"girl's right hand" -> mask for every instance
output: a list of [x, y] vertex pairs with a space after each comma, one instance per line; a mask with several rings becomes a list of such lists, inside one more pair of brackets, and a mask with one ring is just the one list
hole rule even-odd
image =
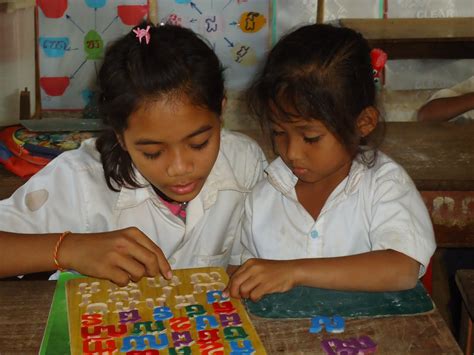
[[120, 286], [125, 286], [131, 281], [137, 282], [143, 277], [153, 277], [159, 274], [169, 280], [172, 276], [171, 268], [162, 250], [142, 232], [136, 226], [109, 232], [85, 234], [78, 234], [72, 233], [66, 236], [60, 246], [58, 253], [59, 265], [66, 269], [73, 269], [85, 275], [109, 280]]

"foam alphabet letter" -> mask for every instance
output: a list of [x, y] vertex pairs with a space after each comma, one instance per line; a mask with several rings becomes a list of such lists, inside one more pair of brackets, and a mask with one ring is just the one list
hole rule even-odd
[[202, 315], [206, 314], [206, 311], [204, 307], [200, 304], [192, 304], [194, 305], [189, 305], [185, 307], [186, 312], [188, 316], [188, 317], [193, 318], [193, 317]]
[[195, 319], [196, 323], [196, 327], [197, 331], [206, 329], [209, 325], [210, 328], [217, 328], [219, 325], [215, 317], [213, 316], [207, 315], [203, 315], [205, 316], [197, 316]]
[[[128, 352], [133, 350], [145, 350], [147, 347], [145, 340], [147, 340], [149, 348], [159, 350], [168, 347], [169, 343], [166, 334], [158, 334], [159, 343], [157, 343], [155, 335], [135, 336], [129, 336], [123, 338], [122, 347], [120, 350], [122, 352]], [[134, 348], [133, 343], [135, 343], [135, 349]]]
[[153, 313], [153, 317], [155, 321], [161, 321], [172, 318], [173, 316], [173, 314], [170, 308], [166, 306], [164, 307], [158, 307], [154, 308]]
[[317, 316], [313, 318], [312, 317], [311, 322], [310, 333], [319, 333], [322, 329], [324, 325], [327, 332], [332, 333], [340, 333], [344, 331], [345, 326], [345, 322], [343, 318], [339, 316], [334, 316], [331, 321], [331, 317], [321, 316]]
[[250, 340], [241, 340], [239, 341], [232, 341], [229, 343], [231, 348], [231, 355], [244, 354], [251, 354], [255, 352], [255, 349], [254, 349]]

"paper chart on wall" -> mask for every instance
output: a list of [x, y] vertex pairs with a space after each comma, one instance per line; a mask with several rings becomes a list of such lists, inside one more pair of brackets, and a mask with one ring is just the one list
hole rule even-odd
[[168, 22], [190, 28], [206, 38], [214, 49], [225, 67], [226, 84], [227, 88], [239, 90], [245, 88], [249, 81], [254, 75], [271, 44], [270, 9], [270, 0], [249, 1], [245, 0], [204, 0], [200, 1], [182, 0], [157, 0], [157, 18], [159, 22], [164, 23]]
[[42, 110], [82, 110], [95, 99], [95, 84], [98, 70], [101, 64], [107, 43], [130, 31], [132, 27], [148, 17], [149, 9], [148, 0], [90, 0], [78, 1], [56, 0], [37, 0], [38, 14], [38, 28], [39, 77]]
[[[271, 0], [254, 1], [240, 0], [204, 0], [197, 2], [185, 0], [90, 0], [78, 1], [56, 0], [38, 0], [38, 44], [41, 105], [43, 110], [84, 110], [95, 98], [97, 72], [101, 64], [107, 43], [130, 31], [132, 27], [148, 17], [154, 18], [159, 22], [168, 22], [190, 28], [206, 37], [217, 53], [226, 69], [226, 84], [229, 89], [243, 89], [254, 75], [271, 44], [270, 10]], [[157, 12], [152, 17], [149, 12], [150, 8], [156, 8]]]

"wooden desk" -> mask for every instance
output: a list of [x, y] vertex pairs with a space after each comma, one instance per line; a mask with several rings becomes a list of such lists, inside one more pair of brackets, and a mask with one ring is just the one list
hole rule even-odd
[[459, 343], [466, 354], [472, 354], [474, 351], [474, 330], [473, 326], [474, 318], [474, 270], [458, 270], [455, 277], [456, 283], [461, 294], [463, 301], [462, 307], [460, 332]]
[[467, 18], [427, 18], [405, 19], [340, 19], [341, 26], [352, 28], [363, 34], [371, 46], [383, 49], [388, 55], [388, 59], [451, 59], [474, 58], [474, 17]]
[[394, 122], [387, 125], [386, 139], [381, 149], [404, 167], [412, 178], [421, 194], [430, 213], [434, 227], [438, 247], [474, 247], [474, 121], [466, 124], [442, 123], [430, 124], [418, 122]]
[[[428, 314], [421, 315], [347, 320], [345, 333], [335, 336], [339, 338], [347, 338], [368, 335], [378, 344], [377, 354], [461, 354], [461, 351], [438, 311], [434, 310]], [[56, 282], [50, 281], [0, 281], [0, 351], [1, 355], [10, 354], [37, 354], [40, 346]], [[320, 344], [322, 339], [334, 338], [325, 333], [315, 334], [309, 334], [310, 319], [290, 320], [275, 320], [252, 317], [253, 322], [261, 339], [269, 354], [281, 353], [290, 354], [323, 354]]]

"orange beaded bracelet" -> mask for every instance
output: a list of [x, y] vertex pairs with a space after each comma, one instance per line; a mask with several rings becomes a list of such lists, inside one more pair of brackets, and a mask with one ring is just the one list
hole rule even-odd
[[69, 234], [71, 234], [71, 232], [69, 231], [64, 231], [60, 236], [55, 246], [53, 257], [57, 270], [62, 271], [64, 271], [64, 269], [60, 266], [57, 257], [58, 259], [58, 254], [59, 248], [64, 238]]

